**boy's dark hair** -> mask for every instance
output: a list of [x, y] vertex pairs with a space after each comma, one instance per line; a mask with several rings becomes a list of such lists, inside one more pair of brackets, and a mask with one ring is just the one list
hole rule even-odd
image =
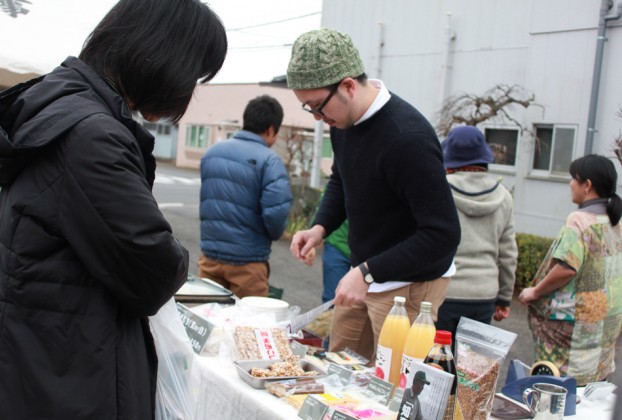
[[250, 100], [243, 113], [243, 130], [249, 131], [258, 134], [264, 133], [268, 128], [272, 126], [277, 134], [279, 130], [284, 116], [282, 107], [276, 99], [268, 95], [263, 95]]
[[133, 109], [177, 122], [186, 111], [198, 80], [203, 83], [212, 79], [222, 67], [227, 52], [227, 41], [225, 29], [218, 16], [206, 5], [197, 0], [120, 0], [99, 23], [85, 42], [79, 58], [92, 67], [112, 84], [127, 101], [131, 101]]

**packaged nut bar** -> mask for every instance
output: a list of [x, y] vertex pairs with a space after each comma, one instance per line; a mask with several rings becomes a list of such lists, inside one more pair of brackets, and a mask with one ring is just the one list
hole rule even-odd
[[489, 418], [492, 408], [499, 371], [510, 348], [516, 338], [516, 334], [490, 325], [462, 317], [457, 328], [456, 337], [456, 368], [458, 381], [457, 396], [460, 408], [465, 419], [482, 420]]
[[267, 382], [265, 386], [268, 391], [278, 397], [283, 397], [296, 394], [319, 394], [324, 393], [324, 385], [315, 381], [313, 378], [299, 378], [297, 379], [292, 379], [273, 382]]
[[285, 328], [257, 328], [245, 326], [237, 326], [234, 330], [233, 335], [237, 360], [269, 360], [284, 359], [293, 356]]

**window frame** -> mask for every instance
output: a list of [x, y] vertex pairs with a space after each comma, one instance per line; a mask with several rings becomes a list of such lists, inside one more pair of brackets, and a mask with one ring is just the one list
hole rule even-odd
[[[509, 126], [501, 125], [487, 125], [480, 127], [483, 129], [486, 142], [490, 145], [489, 138], [487, 130], [493, 130], [516, 131], [516, 139], [514, 155], [514, 164], [504, 164], [494, 163], [489, 164], [489, 170], [497, 172], [516, 173], [518, 165], [520, 150], [520, 141], [521, 131], [519, 127], [513, 125]], [[494, 155], [494, 149], [493, 152]]]
[[[204, 124], [186, 124], [186, 127], [184, 139], [184, 146], [189, 149], [205, 149], [209, 147], [211, 143], [212, 126]], [[203, 131], [203, 136], [201, 136], [201, 131]], [[196, 134], [191, 132], [196, 131]]]
[[[575, 158], [577, 145], [578, 124], [572, 124], [562, 123], [558, 124], [554, 123], [533, 123], [534, 142], [530, 156], [529, 165], [529, 176], [537, 178], [562, 179], [570, 179], [570, 175], [567, 168], [563, 171], [554, 171], [553, 169], [555, 154], [555, 145], [557, 137], [557, 133], [559, 129], [572, 129], [573, 131], [572, 145], [570, 153], [570, 158], [568, 164]], [[536, 146], [535, 144], [537, 133], [539, 128], [552, 128], [551, 152], [549, 158], [548, 169], [538, 169], [534, 168], [534, 162], [536, 150]]]

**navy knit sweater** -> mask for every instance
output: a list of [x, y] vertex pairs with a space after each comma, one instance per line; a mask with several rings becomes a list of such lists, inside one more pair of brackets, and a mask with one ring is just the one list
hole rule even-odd
[[331, 140], [334, 152], [333, 170], [321, 204], [313, 223], [323, 226], [329, 234], [340, 226], [347, 216], [350, 224], [349, 241], [351, 249], [351, 264], [355, 266], [366, 261], [375, 281], [380, 283], [393, 280], [417, 282], [431, 280], [442, 276], [449, 268], [460, 240], [459, 220], [445, 174], [440, 144], [431, 125], [416, 109], [393, 93], [388, 103], [369, 119], [346, 130], [331, 128]]

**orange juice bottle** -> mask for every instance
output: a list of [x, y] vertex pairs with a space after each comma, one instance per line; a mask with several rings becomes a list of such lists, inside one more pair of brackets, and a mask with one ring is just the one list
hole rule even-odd
[[423, 362], [434, 344], [434, 340], [436, 332], [433, 320], [431, 315], [432, 303], [425, 301], [421, 302], [420, 313], [410, 328], [404, 344], [399, 383], [400, 388], [406, 389], [411, 386], [414, 373], [412, 366], [416, 361]]
[[405, 302], [405, 298], [397, 295], [394, 299], [394, 304], [391, 310], [385, 319], [379, 336], [376, 354], [376, 367], [375, 372], [376, 376], [383, 380], [391, 382], [397, 387], [399, 383], [402, 353], [405, 339], [410, 327], [410, 321], [404, 306]]

